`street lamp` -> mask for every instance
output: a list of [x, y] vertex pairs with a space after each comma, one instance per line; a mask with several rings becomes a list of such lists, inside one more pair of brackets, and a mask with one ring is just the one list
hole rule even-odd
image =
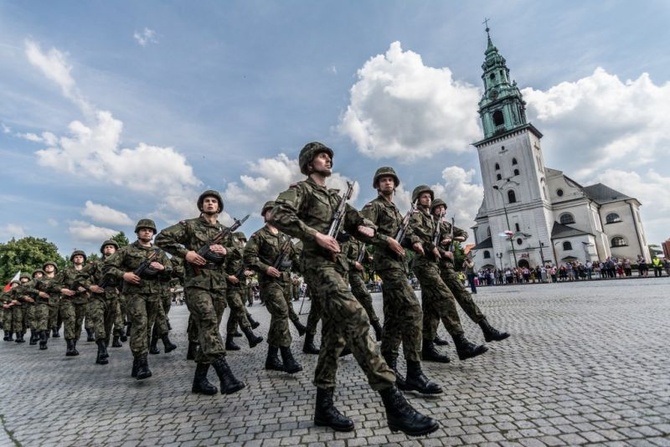
[[[498, 185], [493, 185], [493, 189], [500, 193], [507, 225], [508, 231], [512, 231], [511, 230], [509, 219], [505, 203], [504, 195], [502, 190]], [[509, 238], [513, 255], [514, 261], [514, 267], [518, 266], [515, 249], [513, 239], [513, 235], [510, 235]]]
[[495, 253], [496, 256], [499, 260], [500, 264], [500, 268], [501, 272], [503, 270], [503, 266], [502, 261], [503, 253]]
[[545, 261], [544, 257], [543, 252], [544, 243], [541, 241], [539, 242], [540, 248], [540, 252], [542, 264], [543, 267], [545, 265]]

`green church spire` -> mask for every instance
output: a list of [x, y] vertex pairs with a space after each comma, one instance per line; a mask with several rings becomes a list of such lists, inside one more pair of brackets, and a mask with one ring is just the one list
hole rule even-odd
[[488, 25], [488, 19], [486, 19], [487, 47], [485, 53], [485, 60], [482, 66], [483, 73], [482, 78], [484, 85], [484, 93], [479, 103], [479, 112], [483, 126], [485, 139], [508, 132], [523, 125], [527, 124], [525, 112], [525, 103], [515, 81], [510, 82], [509, 71], [506, 65], [506, 61], [492, 42]]

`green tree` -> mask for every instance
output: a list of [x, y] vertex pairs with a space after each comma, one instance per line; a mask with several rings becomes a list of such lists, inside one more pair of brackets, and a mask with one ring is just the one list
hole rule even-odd
[[65, 267], [67, 260], [60, 256], [57, 246], [53, 243], [49, 242], [44, 238], [37, 238], [30, 236], [16, 240], [14, 237], [6, 243], [0, 243], [0, 281], [5, 285], [14, 275], [18, 271], [30, 273], [37, 269], [41, 269], [44, 263], [48, 261], [54, 261], [60, 270]]
[[123, 231], [121, 231], [110, 238], [113, 240], [121, 247], [129, 245], [130, 243], [129, 239], [126, 236]]

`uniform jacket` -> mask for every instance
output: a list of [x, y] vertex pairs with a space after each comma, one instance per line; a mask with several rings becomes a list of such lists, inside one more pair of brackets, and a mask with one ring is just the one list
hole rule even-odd
[[[244, 250], [244, 264], [254, 271], [258, 272], [259, 282], [261, 284], [274, 281], [280, 281], [285, 283], [290, 281], [290, 267], [298, 265], [299, 261], [297, 252], [294, 248], [289, 236], [279, 231], [275, 235], [266, 225], [259, 230], [252, 234]], [[285, 265], [277, 267], [282, 273], [281, 277], [277, 278], [270, 277], [265, 273], [269, 267], [274, 266], [282, 251], [285, 246], [288, 250]]]
[[377, 227], [377, 234], [370, 242], [376, 246], [373, 261], [374, 270], [380, 271], [392, 268], [398, 268], [405, 269], [405, 260], [399, 257], [388, 248], [388, 240], [396, 237], [402, 225], [403, 216], [393, 202], [386, 200], [383, 196], [379, 195], [378, 197], [365, 205], [361, 212], [364, 217]]
[[[122, 292], [127, 295], [154, 295], [159, 296], [162, 290], [161, 279], [165, 280], [170, 278], [172, 271], [171, 263], [165, 252], [155, 247], [145, 247], [137, 241], [129, 245], [122, 247], [104, 261], [103, 274], [108, 274], [116, 278], [122, 282]], [[166, 268], [152, 277], [144, 277], [139, 284], [135, 285], [127, 282], [123, 280], [123, 274], [127, 272], [134, 272], [147, 259], [153, 254], [151, 253], [156, 253], [152, 261], [157, 261]]]

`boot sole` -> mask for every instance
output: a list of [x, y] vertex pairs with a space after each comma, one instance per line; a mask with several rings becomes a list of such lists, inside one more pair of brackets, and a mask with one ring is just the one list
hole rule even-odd
[[429, 434], [435, 432], [439, 427], [436, 421], [435, 424], [431, 426], [421, 430], [409, 431], [411, 430], [404, 430], [398, 426], [389, 424], [389, 427], [392, 432], [397, 432], [399, 431], [404, 433], [409, 436], [421, 436]]
[[317, 426], [324, 427], [328, 427], [336, 431], [341, 432], [350, 432], [354, 430], [355, 426], [353, 423], [349, 426], [340, 426], [328, 424], [327, 422], [314, 419], [314, 424]]
[[247, 384], [241, 383], [240, 384], [233, 387], [229, 389], [223, 390], [225, 389], [221, 389], [221, 394], [226, 394], [226, 395], [235, 393], [245, 388]]
[[425, 361], [429, 362], [446, 363], [450, 363], [451, 361], [451, 359], [447, 357], [443, 358], [439, 358], [422, 356], [422, 360]]
[[194, 394], [211, 395], [215, 395], [218, 393], [218, 389], [215, 387], [214, 386], [213, 391], [208, 391], [197, 388], [192, 388], [192, 393]]
[[466, 360], [468, 359], [477, 357], [487, 352], [489, 347], [483, 346], [481, 350], [479, 350], [475, 353], [473, 355], [467, 356], [462, 356], [459, 354], [458, 356], [460, 360]]
[[506, 335], [500, 337], [494, 338], [486, 338], [485, 336], [485, 341], [489, 342], [494, 341], [501, 341], [506, 339], [509, 338], [510, 334], [506, 334]]
[[138, 380], [143, 380], [152, 377], [152, 373], [147, 373], [149, 374], [144, 374], [142, 375], [138, 374], [136, 378]]

